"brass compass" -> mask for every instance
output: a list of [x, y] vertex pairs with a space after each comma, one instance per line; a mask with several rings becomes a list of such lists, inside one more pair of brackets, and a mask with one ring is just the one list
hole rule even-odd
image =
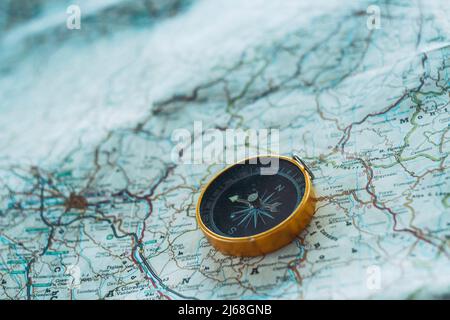
[[[201, 192], [196, 209], [196, 217], [200, 227], [212, 245], [223, 253], [238, 256], [253, 256], [262, 255], [278, 249], [290, 243], [309, 223], [314, 213], [316, 200], [315, 200], [312, 186], [313, 174], [303, 161], [296, 154], [292, 157], [273, 155], [264, 155], [245, 159], [230, 166], [221, 171], [208, 182]], [[274, 175], [262, 174], [264, 168], [273, 160], [278, 161], [278, 169]]]

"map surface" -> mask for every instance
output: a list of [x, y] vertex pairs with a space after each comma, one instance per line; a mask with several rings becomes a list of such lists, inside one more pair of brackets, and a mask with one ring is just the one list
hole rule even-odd
[[[316, 1], [312, 2], [251, 0], [175, 1], [81, 1], [81, 30], [66, 29], [68, 1], [29, 2], [21, 6], [5, 0], [0, 17], [0, 299], [307, 299], [448, 298], [450, 293], [450, 1]], [[250, 258], [226, 257], [209, 245], [195, 221], [195, 206], [202, 186], [224, 165], [175, 164], [170, 156], [175, 145], [170, 136], [177, 127], [192, 130], [194, 121], [202, 121], [203, 128], [238, 129], [273, 128], [280, 130], [280, 154], [296, 153], [309, 163], [316, 177], [314, 184], [318, 199], [317, 210], [310, 225], [289, 246], [266, 256]], [[380, 9], [380, 25], [376, 28], [367, 23], [371, 4]]]

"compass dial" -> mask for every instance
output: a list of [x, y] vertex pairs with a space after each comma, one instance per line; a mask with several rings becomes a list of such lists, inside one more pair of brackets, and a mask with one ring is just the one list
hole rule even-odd
[[219, 175], [210, 183], [201, 200], [199, 214], [204, 225], [215, 234], [225, 237], [232, 238], [249, 237], [254, 236], [274, 228], [290, 217], [300, 204], [305, 194], [305, 175], [296, 164], [283, 158], [279, 158], [279, 169], [275, 175], [261, 175], [261, 167], [267, 167], [260, 162], [253, 164], [248, 161], [238, 163], [230, 167]]

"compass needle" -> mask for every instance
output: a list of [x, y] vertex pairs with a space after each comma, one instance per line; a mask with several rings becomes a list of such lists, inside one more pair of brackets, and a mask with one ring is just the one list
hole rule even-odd
[[270, 194], [264, 201], [266, 202], [276, 193], [274, 192]]
[[261, 215], [268, 217], [271, 219], [273, 219], [275, 218], [271, 215], [262, 210], [260, 211], [261, 213]]
[[240, 225], [247, 220], [251, 220], [252, 215], [251, 211], [249, 214], [245, 215], [245, 217], [238, 223], [238, 227]]

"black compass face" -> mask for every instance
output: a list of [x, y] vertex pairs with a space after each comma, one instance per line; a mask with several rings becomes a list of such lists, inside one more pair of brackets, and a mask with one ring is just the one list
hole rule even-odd
[[278, 225], [291, 215], [300, 203], [305, 193], [305, 178], [302, 171], [294, 164], [284, 159], [279, 159], [279, 171], [274, 175], [261, 175], [261, 168], [266, 167], [262, 164], [239, 163], [231, 167], [220, 175], [210, 184], [205, 192], [200, 205], [200, 217], [207, 228], [219, 235], [229, 237], [248, 237], [264, 232]]

